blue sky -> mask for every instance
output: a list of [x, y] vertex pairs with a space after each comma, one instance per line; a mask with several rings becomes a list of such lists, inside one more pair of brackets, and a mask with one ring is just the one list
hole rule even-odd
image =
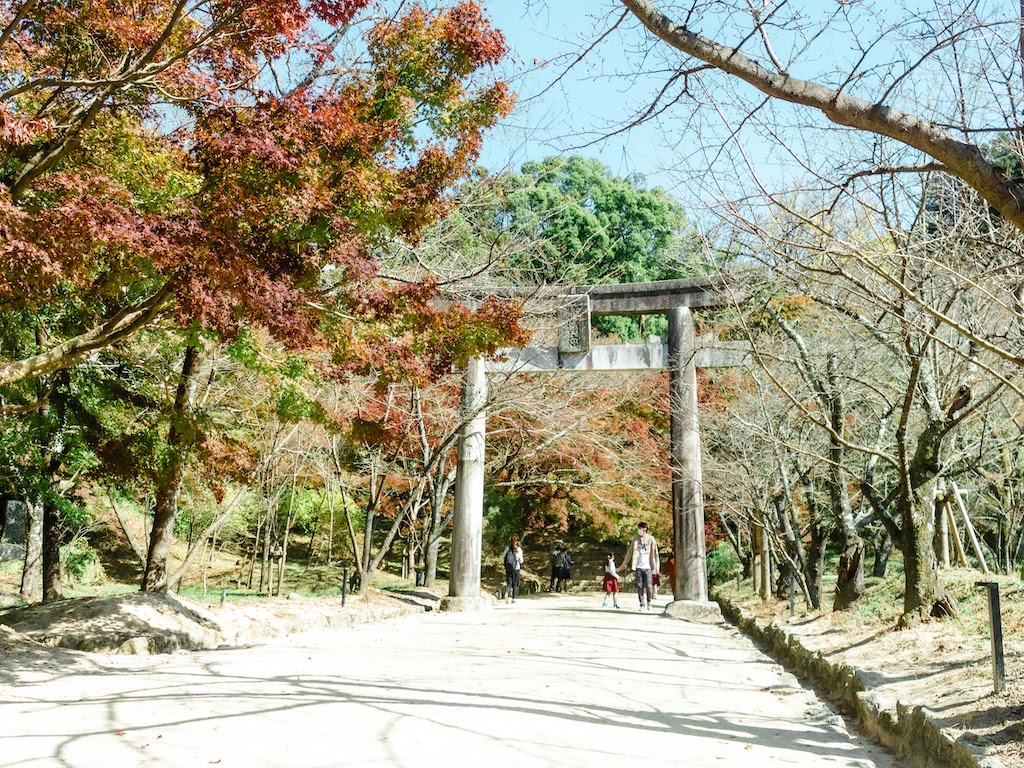
[[617, 175], [644, 174], [648, 187], [661, 186], [680, 201], [695, 220], [752, 180], [743, 165], [749, 159], [757, 163], [757, 174], [776, 182], [783, 176], [786, 159], [779, 157], [778, 145], [746, 129], [740, 143], [722, 138], [724, 124], [713, 110], [707, 110], [696, 100], [674, 106], [660, 118], [623, 130], [651, 102], [669, 70], [675, 71], [679, 54], [666, 45], [654, 41], [632, 16], [575, 64], [581, 51], [592, 45], [624, 11], [617, 0], [490, 0], [485, 6], [494, 26], [502, 30], [512, 51], [504, 75], [520, 98], [515, 113], [488, 136], [480, 163], [492, 172], [519, 168], [523, 162], [555, 154], [580, 154], [599, 159]]
[[611, 40], [563, 75], [567, 65], [576, 58], [581, 45], [597, 36], [596, 30], [607, 29], [606, 15], [622, 13], [618, 3], [565, 0], [546, 2], [535, 0], [491, 0], [486, 7], [493, 24], [504, 32], [514, 58], [506, 74], [519, 96], [519, 108], [504, 125], [491, 133], [481, 163], [492, 171], [508, 168], [516, 169], [526, 160], [539, 159], [549, 154], [576, 153], [598, 158], [620, 176], [639, 171], [647, 176], [649, 185], [673, 186], [673, 179], [661, 169], [671, 164], [672, 152], [663, 146], [655, 126], [642, 126], [623, 134], [601, 139], [628, 118], [647, 90], [614, 77], [628, 67], [619, 38]]
[[[686, 206], [693, 218], [725, 201], [758, 192], [755, 180], [772, 189], [793, 189], [819, 173], [825, 178], [840, 178], [873, 163], [896, 165], [916, 163], [921, 157], [889, 141], [881, 154], [871, 134], [837, 128], [815, 111], [765, 99], [751, 88], [728, 77], [696, 77], [688, 81], [691, 90], [659, 118], [609, 138], [652, 102], [655, 92], [678, 67], [679, 54], [663, 43], [653, 41], [631, 16], [595, 50], [567, 72], [567, 66], [623, 13], [623, 5], [615, 0], [483, 0], [494, 25], [505, 33], [513, 58], [503, 74], [520, 96], [520, 107], [486, 142], [481, 164], [493, 171], [519, 167], [523, 162], [553, 154], [581, 154], [601, 159], [615, 174], [644, 173], [650, 186], [662, 186]], [[790, 22], [772, 31], [772, 43], [795, 76], [816, 79], [869, 99], [885, 94], [887, 103], [950, 125], [957, 124], [957, 88], [950, 75], [949, 50], [933, 48], [951, 14], [957, 16], [959, 5], [936, 0], [898, 0], [823, 4], [818, 0], [792, 0], [784, 4]], [[979, 87], [960, 82], [976, 117], [996, 112], [986, 102], [987, 43], [997, 31], [1009, 40], [1019, 33], [1013, 10], [994, 0], [981, 0], [977, 10], [985, 21], [1000, 19], [1003, 26], [980, 28], [960, 41]], [[727, 41], [743, 39], [750, 55], [764, 59], [763, 44], [748, 34], [749, 18], [710, 5], [696, 27]], [[990, 44], [998, 55], [999, 40]]]

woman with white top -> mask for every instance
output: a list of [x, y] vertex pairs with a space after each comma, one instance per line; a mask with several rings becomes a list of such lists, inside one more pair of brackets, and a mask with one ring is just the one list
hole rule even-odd
[[504, 597], [505, 601], [514, 603], [519, 591], [521, 570], [524, 558], [523, 551], [518, 542], [518, 535], [512, 534], [509, 545], [503, 550], [502, 559], [505, 568], [506, 582]]

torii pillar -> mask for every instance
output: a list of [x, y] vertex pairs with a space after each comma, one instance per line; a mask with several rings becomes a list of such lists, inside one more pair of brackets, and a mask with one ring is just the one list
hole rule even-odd
[[490, 605], [481, 595], [481, 572], [486, 433], [486, 413], [487, 385], [484, 359], [473, 358], [468, 361], [464, 374], [461, 394], [460, 413], [462, 426], [458, 440], [457, 472], [455, 486], [455, 501], [449, 582], [449, 595], [441, 600], [439, 609], [451, 611], [475, 610]]
[[670, 615], [691, 619], [704, 617], [714, 619], [721, 616], [717, 605], [708, 603], [704, 525], [701, 449], [698, 414], [695, 337], [692, 314], [687, 306], [678, 306], [668, 311], [669, 329], [671, 466], [672, 486], [671, 493], [674, 536], [674, 601], [666, 610]]

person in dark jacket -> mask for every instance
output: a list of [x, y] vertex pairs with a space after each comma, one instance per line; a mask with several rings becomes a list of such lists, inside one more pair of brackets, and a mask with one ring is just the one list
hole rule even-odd
[[549, 584], [549, 592], [555, 590], [555, 587], [561, 563], [562, 550], [561, 545], [556, 545], [552, 551], [550, 556], [551, 574]]
[[558, 571], [558, 575], [555, 585], [555, 592], [567, 591], [567, 583], [571, 577], [571, 567], [573, 562], [568, 549], [563, 549], [561, 552]]

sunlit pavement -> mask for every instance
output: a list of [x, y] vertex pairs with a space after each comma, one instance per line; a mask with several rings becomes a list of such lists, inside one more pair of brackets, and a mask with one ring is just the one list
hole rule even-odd
[[659, 610], [640, 614], [629, 595], [621, 595], [622, 610], [601, 609], [601, 596], [542, 595], [477, 613], [436, 613], [351, 628], [305, 634], [251, 648], [147, 657], [89, 657], [67, 668], [4, 670], [0, 701], [0, 766], [194, 766], [315, 768], [321, 766], [617, 767], [650, 766], [893, 766], [899, 764], [868, 740], [852, 736], [816, 698], [730, 627], [689, 624], [661, 616]]

